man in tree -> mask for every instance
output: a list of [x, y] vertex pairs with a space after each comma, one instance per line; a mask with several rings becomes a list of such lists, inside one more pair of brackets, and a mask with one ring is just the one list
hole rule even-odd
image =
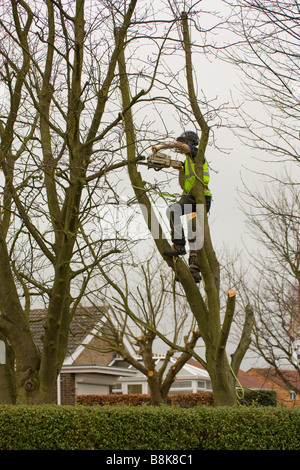
[[[181, 221], [181, 216], [185, 215], [189, 215], [189, 222], [188, 239], [190, 247], [189, 266], [196, 283], [199, 283], [201, 279], [199, 267], [196, 264], [196, 251], [195, 249], [197, 225], [196, 226], [197, 219], [196, 200], [192, 193], [194, 187], [196, 182], [196, 176], [194, 167], [198, 149], [199, 139], [197, 134], [192, 131], [185, 131], [174, 141], [156, 146], [151, 147], [154, 152], [163, 149], [174, 149], [178, 152], [186, 154], [186, 159], [179, 171], [179, 183], [183, 190], [183, 193], [179, 201], [171, 205], [168, 209], [167, 214], [169, 219], [171, 230], [171, 236], [173, 244], [170, 249], [163, 252], [165, 256], [175, 257], [186, 254], [184, 230]], [[203, 181], [206, 206], [206, 212], [208, 213], [210, 209], [212, 195], [208, 187], [209, 179], [209, 174], [207, 162], [204, 156], [203, 167]]]

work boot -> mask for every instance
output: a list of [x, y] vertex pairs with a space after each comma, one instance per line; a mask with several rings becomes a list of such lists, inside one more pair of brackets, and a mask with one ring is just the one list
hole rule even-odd
[[169, 250], [165, 250], [163, 253], [163, 255], [172, 257], [176, 257], [181, 255], [185, 255], [186, 253], [185, 247], [184, 245], [180, 245], [174, 244]]
[[196, 283], [200, 283], [201, 279], [200, 270], [198, 266], [196, 264], [196, 256], [190, 256], [189, 261], [189, 268], [192, 275]]

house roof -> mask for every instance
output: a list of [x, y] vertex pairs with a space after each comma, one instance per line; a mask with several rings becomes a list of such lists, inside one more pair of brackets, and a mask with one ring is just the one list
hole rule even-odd
[[100, 365], [72, 365], [74, 364], [68, 365], [64, 364], [61, 369], [61, 373], [74, 373], [89, 374], [93, 373], [105, 375], [110, 375], [119, 377], [120, 375], [127, 376], [131, 376], [136, 374], [136, 370], [128, 370], [120, 369], [116, 367], [112, 367]]
[[[79, 306], [76, 310], [72, 321], [69, 330], [68, 344], [67, 351], [67, 356], [73, 354], [79, 346], [83, 343], [87, 336], [92, 330], [101, 320], [106, 307], [104, 306], [97, 306], [89, 307]], [[30, 327], [35, 340], [36, 344], [40, 351], [42, 351], [44, 331], [47, 315], [47, 309], [35, 309], [30, 311]]]
[[265, 380], [258, 377], [249, 375], [248, 373], [241, 370], [239, 370], [237, 377], [238, 380], [237, 385], [237, 387], [240, 383], [242, 387], [254, 390], [259, 390], [263, 389], [264, 390], [269, 389], [267, 390], [273, 389], [271, 385], [267, 384]]
[[[290, 388], [278, 374], [275, 369], [269, 368], [252, 368], [248, 371], [250, 375], [254, 373], [260, 375], [263, 382], [270, 381], [276, 385], [288, 391]], [[300, 378], [299, 373], [295, 370], [291, 370], [283, 369], [279, 371], [284, 375], [284, 376], [288, 382], [296, 388], [300, 388]]]
[[[241, 370], [239, 370], [237, 377], [237, 381], [236, 385], [238, 386], [242, 386], [244, 388], [260, 390], [262, 389], [266, 390], [267, 389], [272, 389], [272, 386], [266, 383], [266, 381], [262, 378], [248, 374], [248, 373]], [[204, 367], [197, 361], [193, 359], [190, 359], [187, 363], [204, 370]]]
[[[177, 379], [186, 380], [196, 379], [199, 380], [210, 380], [209, 374], [199, 362], [191, 358], [183, 367], [177, 375]], [[257, 377], [240, 370], [238, 374], [236, 386], [253, 390], [270, 390], [273, 388], [271, 384], [268, 384], [264, 378]], [[108, 365], [112, 367], [117, 367], [122, 370], [135, 370], [132, 366], [121, 358], [117, 357]], [[146, 378], [140, 371], [136, 371], [135, 380], [138, 376], [140, 380], [146, 380]], [[156, 369], [159, 369], [159, 361], [165, 359], [163, 355], [157, 357]], [[128, 378], [121, 378], [120, 381], [128, 381]], [[176, 358], [171, 358], [171, 362], [175, 362]], [[138, 356], [137, 359], [142, 360]], [[131, 380], [134, 380], [133, 376]]]
[[205, 370], [205, 368], [201, 365], [202, 364], [194, 359], [189, 359], [187, 362], [187, 364], [189, 364], [195, 367]]
[[[203, 368], [197, 367], [191, 364], [186, 363], [178, 373], [176, 378], [183, 380], [189, 380], [194, 379], [210, 381], [210, 377], [207, 371]], [[116, 367], [125, 371], [130, 370], [136, 370], [136, 379], [137, 377], [141, 380], [146, 380], [146, 376], [132, 366], [127, 362], [118, 356], [117, 358], [113, 359], [109, 365], [111, 367]], [[155, 362], [155, 366], [156, 370], [159, 370], [165, 358], [163, 354], [154, 356]], [[176, 358], [170, 358], [170, 363], [175, 364]], [[136, 356], [135, 360], [142, 361], [142, 359], [140, 356]]]

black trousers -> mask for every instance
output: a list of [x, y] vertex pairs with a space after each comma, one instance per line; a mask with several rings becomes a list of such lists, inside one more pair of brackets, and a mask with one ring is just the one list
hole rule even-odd
[[[173, 244], [184, 246], [185, 244], [185, 237], [183, 227], [181, 221], [181, 216], [191, 214], [197, 212], [197, 207], [196, 202], [193, 196], [189, 194], [183, 195], [179, 201], [171, 205], [167, 210], [167, 215], [169, 220], [171, 231], [171, 236]], [[192, 219], [192, 223], [191, 230], [188, 235], [188, 241], [193, 243], [194, 239], [192, 235], [195, 231], [196, 219]], [[211, 196], [205, 196], [206, 206], [206, 212], [208, 213], [210, 209], [211, 203]]]

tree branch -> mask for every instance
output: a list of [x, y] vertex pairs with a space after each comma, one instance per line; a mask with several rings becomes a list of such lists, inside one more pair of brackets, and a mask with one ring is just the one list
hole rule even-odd
[[240, 365], [245, 354], [251, 342], [251, 336], [254, 324], [254, 314], [253, 309], [251, 305], [247, 305], [245, 309], [245, 318], [244, 325], [240, 341], [235, 351], [231, 356], [232, 360], [231, 361], [231, 365], [235, 375], [237, 375]]

